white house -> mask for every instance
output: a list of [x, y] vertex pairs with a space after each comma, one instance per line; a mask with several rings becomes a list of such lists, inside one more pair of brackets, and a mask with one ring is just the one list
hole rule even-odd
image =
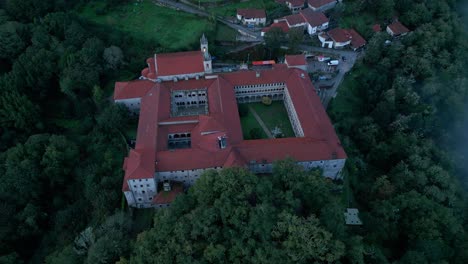
[[311, 9], [307, 8], [305, 9], [300, 11], [300, 13], [306, 21], [307, 23], [307, 31], [309, 35], [313, 35], [320, 31], [322, 31], [328, 28], [329, 24], [329, 19], [321, 12], [314, 11]]
[[304, 8], [305, 4], [305, 0], [286, 0], [285, 2], [287, 6], [291, 11], [294, 15], [294, 13], [298, 13], [300, 10]]
[[263, 25], [263, 27], [266, 23], [266, 14], [264, 9], [237, 9], [237, 18], [242, 24], [247, 25]]
[[296, 28], [301, 27], [306, 30], [309, 35], [313, 35], [328, 28], [329, 24], [329, 19], [321, 12], [317, 12], [307, 8], [302, 10], [297, 14], [287, 16], [274, 20], [275, 23], [268, 28], [262, 29], [262, 36], [267, 32], [273, 27], [281, 28], [284, 32], [288, 32], [292, 28]]
[[362, 36], [353, 29], [347, 29], [335, 28], [327, 32], [323, 32], [318, 35], [318, 37], [323, 47], [339, 49], [344, 47], [350, 45], [353, 50], [356, 50], [366, 45], [366, 42]]

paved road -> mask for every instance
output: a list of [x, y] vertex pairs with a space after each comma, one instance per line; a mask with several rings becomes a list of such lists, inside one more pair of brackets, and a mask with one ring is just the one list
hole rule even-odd
[[[324, 53], [333, 54], [339, 57], [340, 63], [337, 68], [339, 71], [338, 75], [332, 80], [324, 81], [319, 81], [315, 83], [314, 82], [315, 86], [332, 86], [332, 88], [328, 89], [322, 93], [321, 99], [323, 104], [326, 109], [331, 99], [331, 98], [335, 97], [337, 93], [338, 88], [344, 78], [344, 75], [351, 70], [354, 65], [356, 61], [362, 54], [357, 52], [346, 50], [341, 50], [316, 47], [304, 45], [300, 45], [299, 48], [304, 51]], [[342, 56], [346, 57], [346, 61], [341, 60]], [[312, 71], [310, 66], [308, 71]]]
[[269, 138], [274, 138], [273, 136], [267, 127], [264, 123], [263, 121], [256, 112], [250, 105], [249, 107], [248, 107], [251, 112], [254, 116], [257, 121], [260, 125], [268, 137]]
[[[256, 32], [249, 29], [243, 26], [236, 24], [230, 22], [221, 17], [216, 16], [216, 19], [220, 22], [232, 28], [244, 36], [240, 41], [250, 42], [254, 42], [263, 41], [263, 37], [260, 36], [260, 32]], [[157, 4], [183, 11], [189, 13], [210, 18], [214, 17], [209, 13], [181, 2], [177, 2], [173, 0], [154, 0], [153, 2]]]

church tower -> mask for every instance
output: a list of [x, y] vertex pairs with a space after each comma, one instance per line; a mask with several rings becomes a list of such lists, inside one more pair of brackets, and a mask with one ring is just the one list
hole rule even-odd
[[204, 62], [203, 60], [205, 73], [212, 73], [212, 66], [211, 55], [209, 54], [208, 47], [208, 41], [204, 34], [203, 34], [200, 40], [200, 44], [201, 50], [203, 54]]

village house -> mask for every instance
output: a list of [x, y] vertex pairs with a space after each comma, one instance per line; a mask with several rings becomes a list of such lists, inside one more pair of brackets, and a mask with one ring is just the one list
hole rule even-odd
[[258, 26], [259, 25], [263, 25], [263, 27], [266, 23], [266, 14], [264, 9], [237, 9], [237, 20], [241, 22], [242, 24], [247, 25], [254, 25]]
[[308, 8], [302, 10], [297, 14], [290, 15], [282, 18], [276, 19], [273, 24], [266, 28], [262, 29], [261, 35], [264, 36], [272, 28], [277, 27], [282, 29], [286, 33], [292, 28], [296, 28], [300, 27], [310, 35], [313, 35], [320, 31], [327, 29], [329, 24], [329, 20], [323, 13], [319, 12], [315, 12]]
[[301, 55], [285, 55], [285, 59], [284, 63], [289, 67], [287, 68], [296, 68], [300, 69], [304, 71], [307, 71], [307, 62], [304, 54], [299, 54]]
[[333, 8], [335, 7], [338, 1], [336, 0], [308, 0], [308, 7], [314, 11], [322, 11], [322, 12]]
[[406, 35], [409, 31], [409, 29], [407, 28], [402, 24], [398, 21], [396, 21], [389, 25], [388, 25], [386, 29], [387, 33], [391, 35], [392, 37], [396, 37]]
[[285, 2], [287, 6], [291, 11], [293, 14], [297, 13], [302, 9], [305, 7], [305, 0], [286, 0]]
[[[254, 173], [268, 174], [272, 172], [274, 161], [291, 158], [306, 169], [320, 168], [324, 176], [333, 179], [341, 178], [341, 173], [346, 160], [346, 154], [323, 107], [307, 72], [303, 70], [306, 65], [304, 56], [286, 56], [286, 64], [274, 64], [271, 69], [254, 71], [244, 70], [230, 73], [212, 74], [211, 68], [205, 67], [208, 51], [208, 42], [203, 35], [199, 51], [157, 54], [147, 60], [149, 66], [143, 70], [139, 80], [116, 83], [114, 97], [115, 102], [131, 107], [139, 116], [135, 148], [131, 148], [123, 163], [125, 173], [122, 188], [129, 206], [139, 208], [158, 208], [168, 206], [177, 195], [193, 184], [206, 170], [218, 170], [231, 167], [242, 167]], [[295, 137], [245, 140], [243, 136], [237, 104], [261, 102], [264, 96], [283, 103], [289, 118]]]
[[355, 51], [361, 48], [367, 44], [367, 43], [363, 37], [353, 29], [347, 29], [335, 28], [327, 32], [323, 32], [318, 35], [319, 40], [322, 44], [322, 47], [333, 48], [338, 49], [343, 48], [349, 45], [351, 49]]

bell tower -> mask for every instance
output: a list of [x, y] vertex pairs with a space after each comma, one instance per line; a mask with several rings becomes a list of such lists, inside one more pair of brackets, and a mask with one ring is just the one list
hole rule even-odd
[[203, 61], [205, 73], [212, 73], [212, 66], [211, 55], [209, 54], [208, 47], [208, 41], [204, 34], [203, 34], [200, 40], [200, 47], [203, 54]]

